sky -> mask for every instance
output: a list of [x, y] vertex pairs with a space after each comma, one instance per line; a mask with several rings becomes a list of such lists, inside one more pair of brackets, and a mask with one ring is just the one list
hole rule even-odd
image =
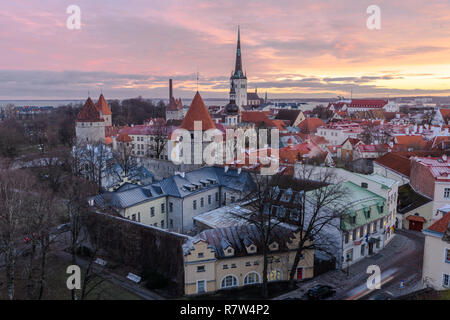
[[[450, 96], [450, 0], [444, 0], [357, 0], [275, 0], [113, 0], [15, 0], [1, 3], [0, 11], [0, 99], [83, 99], [90, 93], [93, 97], [103, 92], [107, 99], [142, 96], [146, 98], [166, 98], [168, 94], [168, 79], [173, 77], [175, 97], [192, 98], [198, 88], [203, 98], [228, 98], [229, 78], [234, 66], [238, 25], [240, 25], [243, 68], [247, 74], [249, 91], [257, 90], [261, 97], [267, 90], [269, 98], [331, 98], [340, 95], [358, 97], [384, 97], [425, 95]], [[66, 23], [70, 15], [66, 12], [69, 5], [77, 5], [81, 11], [81, 29], [69, 29]], [[366, 10], [371, 4], [380, 7], [380, 28], [370, 30], [366, 24], [372, 14]]]

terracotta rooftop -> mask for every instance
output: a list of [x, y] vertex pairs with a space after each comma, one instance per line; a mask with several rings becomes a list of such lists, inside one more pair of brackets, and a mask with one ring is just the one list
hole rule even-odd
[[86, 101], [83, 107], [77, 117], [77, 122], [104, 122], [104, 121], [100, 116], [100, 114], [96, 106], [90, 97], [86, 100]]
[[298, 127], [299, 127], [302, 132], [307, 133], [315, 133], [319, 127], [320, 127], [326, 124], [321, 120], [322, 119], [312, 117], [314, 118], [308, 118], [299, 123]]
[[167, 107], [167, 111], [179, 111], [183, 109], [182, 105], [182, 101], [181, 98], [177, 99], [176, 100], [173, 96], [172, 98], [171, 96], [169, 104]]
[[121, 142], [131, 142], [132, 140], [131, 138], [126, 132], [122, 131], [117, 138], [116, 141]]
[[97, 109], [102, 112], [102, 115], [112, 115], [112, 113], [109, 106], [108, 105], [103, 95], [104, 94], [101, 94], [98, 101], [96, 105]]
[[410, 158], [414, 156], [422, 157], [431, 156], [439, 156], [444, 153], [440, 151], [414, 151], [412, 152], [391, 152], [384, 155], [375, 160], [376, 163], [399, 173], [407, 177], [411, 176], [410, 175], [411, 163]]
[[395, 141], [396, 139], [397, 144], [411, 146], [425, 147], [426, 143], [426, 142], [421, 135], [397, 135], [399, 136], [395, 136]]
[[185, 129], [189, 131], [194, 131], [194, 121], [201, 121], [202, 125], [202, 131], [205, 131], [209, 129], [215, 129], [216, 126], [209, 113], [198, 91], [194, 97], [188, 111], [185, 116], [181, 125], [180, 128]]
[[241, 114], [242, 122], [249, 122], [253, 123], [264, 122], [264, 120], [268, 118], [268, 115], [271, 113], [268, 111], [243, 111]]
[[434, 231], [440, 233], [445, 233], [447, 230], [449, 226], [450, 222], [450, 212], [449, 212], [440, 219], [431, 225], [428, 229], [429, 230]]

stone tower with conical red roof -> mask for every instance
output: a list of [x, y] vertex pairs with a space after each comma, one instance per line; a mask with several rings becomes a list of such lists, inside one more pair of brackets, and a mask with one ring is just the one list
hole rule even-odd
[[106, 100], [103, 95], [104, 94], [101, 94], [97, 103], [96, 102], [96, 106], [99, 112], [100, 112], [100, 116], [104, 119], [105, 123], [105, 126], [112, 126], [112, 113], [110, 108]]
[[97, 106], [89, 96], [77, 117], [76, 122], [76, 135], [77, 143], [88, 143], [105, 142], [105, 121], [102, 115]]

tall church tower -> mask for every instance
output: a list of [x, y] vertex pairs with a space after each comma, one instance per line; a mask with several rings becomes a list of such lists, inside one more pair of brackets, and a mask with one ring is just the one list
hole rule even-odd
[[240, 27], [238, 27], [238, 38], [237, 43], [236, 60], [234, 74], [230, 78], [230, 86], [234, 87], [236, 98], [236, 105], [240, 108], [247, 105], [247, 78], [242, 69], [241, 47], [240, 44]]

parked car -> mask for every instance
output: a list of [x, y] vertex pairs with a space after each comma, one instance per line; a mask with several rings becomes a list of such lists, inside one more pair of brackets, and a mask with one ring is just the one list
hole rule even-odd
[[333, 296], [336, 292], [334, 288], [328, 285], [316, 285], [308, 290], [306, 294], [307, 298], [311, 300], [319, 300], [327, 298]]
[[385, 292], [378, 292], [369, 298], [369, 300], [391, 300], [393, 299], [393, 295], [391, 293]]

